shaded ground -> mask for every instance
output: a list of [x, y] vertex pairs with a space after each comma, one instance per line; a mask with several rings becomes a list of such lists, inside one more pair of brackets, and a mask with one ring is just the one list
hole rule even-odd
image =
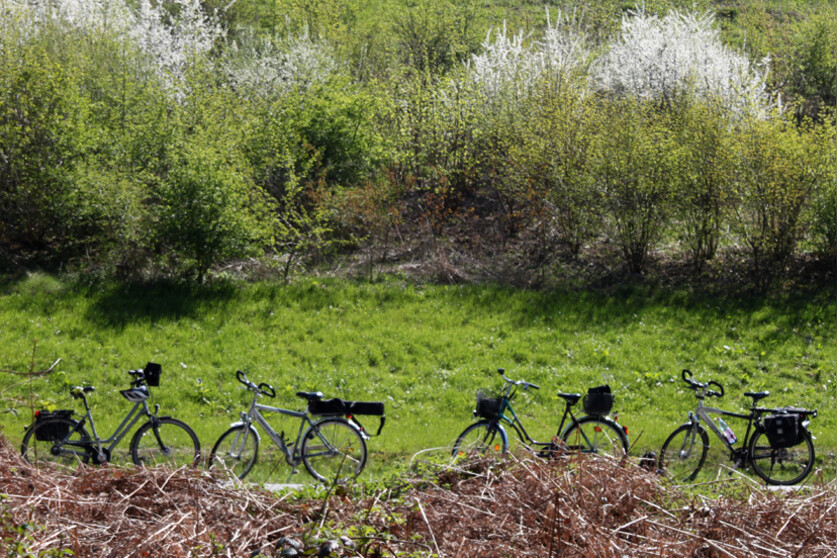
[[201, 471], [142, 470], [134, 468], [84, 468], [72, 474], [35, 469], [20, 459], [17, 450], [0, 437], [0, 550], [6, 555], [58, 555], [63, 548], [78, 557], [181, 556], [332, 556], [369, 558], [391, 556], [499, 557], [572, 556], [828, 557], [837, 555], [837, 486], [819, 485], [798, 493], [775, 493], [750, 484], [721, 483], [705, 489], [723, 491], [710, 497], [686, 493], [635, 466], [573, 456], [548, 461], [516, 457], [503, 462], [470, 462], [464, 468], [438, 469], [365, 494], [336, 491], [308, 497], [272, 494], [264, 490], [220, 486]]

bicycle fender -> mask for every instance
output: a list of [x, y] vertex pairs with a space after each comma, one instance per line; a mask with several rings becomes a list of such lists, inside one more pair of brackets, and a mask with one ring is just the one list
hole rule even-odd
[[[257, 442], [261, 443], [261, 438], [258, 430], [251, 425], [250, 424], [249, 429], [252, 434], [256, 436]], [[242, 421], [238, 421], [230, 424], [230, 428], [234, 428], [244, 426], [248, 426]]]

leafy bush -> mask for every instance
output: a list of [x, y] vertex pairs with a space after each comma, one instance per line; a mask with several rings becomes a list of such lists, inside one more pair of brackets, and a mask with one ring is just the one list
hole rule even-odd
[[649, 102], [628, 100], [612, 102], [603, 106], [600, 115], [607, 124], [598, 137], [599, 145], [596, 149], [596, 178], [601, 199], [615, 233], [616, 240], [630, 271], [639, 274], [645, 269], [651, 251], [659, 239], [670, 216], [668, 202], [673, 192], [680, 149], [676, 142], [666, 115], [658, 112]]
[[0, 265], [18, 264], [27, 265], [56, 264], [74, 253], [84, 240], [88, 223], [79, 218], [79, 209], [85, 202], [83, 195], [75, 189], [73, 182], [74, 168], [90, 147], [90, 134], [85, 125], [91, 107], [80, 94], [77, 76], [69, 69], [55, 62], [49, 55], [49, 42], [46, 37], [36, 36], [24, 43], [17, 42], [19, 35], [7, 29], [0, 39], [0, 123], [0, 205], [3, 209], [3, 218], [0, 224]]
[[737, 131], [733, 163], [735, 202], [735, 218], [733, 223], [748, 251], [755, 277], [765, 288], [773, 278], [782, 273], [785, 264], [794, 251], [803, 231], [800, 217], [816, 187], [826, 178], [826, 145], [822, 134], [807, 127], [799, 128], [779, 117], [766, 120], [748, 122]]
[[728, 120], [723, 109], [717, 106], [687, 97], [679, 99], [673, 117], [677, 144], [682, 148], [674, 176], [678, 177], [675, 183], [675, 207], [680, 218], [681, 236], [692, 260], [698, 267], [715, 256], [726, 216], [725, 209], [729, 196], [731, 137]]
[[157, 239], [173, 269], [192, 274], [201, 282], [212, 266], [229, 259], [256, 255], [268, 239], [271, 231], [267, 204], [257, 194], [248, 180], [246, 167], [239, 161], [222, 151], [213, 148], [211, 143], [200, 137], [180, 147], [173, 159], [172, 169], [155, 190], [158, 220], [155, 229]]

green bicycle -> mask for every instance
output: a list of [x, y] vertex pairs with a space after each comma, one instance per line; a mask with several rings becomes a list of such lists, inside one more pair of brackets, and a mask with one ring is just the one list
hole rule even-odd
[[503, 368], [497, 372], [507, 382], [501, 396], [495, 396], [484, 390], [477, 391], [477, 407], [473, 414], [478, 420], [466, 428], [457, 438], [452, 450], [453, 459], [458, 459], [472, 455], [505, 454], [509, 447], [509, 438], [504, 424], [509, 426], [524, 445], [538, 451], [539, 456], [548, 457], [564, 450], [610, 456], [621, 459], [629, 450], [627, 428], [607, 416], [612, 407], [613, 399], [608, 386], [591, 389], [584, 398], [583, 406], [587, 415], [577, 417], [571, 408], [583, 398], [579, 393], [557, 393], [565, 402], [565, 408], [556, 436], [562, 443], [533, 440], [510, 404], [517, 390], [540, 389], [537, 385], [521, 380], [512, 380], [507, 377]]

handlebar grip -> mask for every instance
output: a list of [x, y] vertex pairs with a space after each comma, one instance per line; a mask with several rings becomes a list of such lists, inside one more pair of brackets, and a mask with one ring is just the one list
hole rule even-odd
[[707, 387], [713, 386], [713, 385], [718, 387], [719, 391], [709, 390], [706, 394], [717, 397], [723, 397], [725, 392], [723, 386], [714, 380], [713, 380], [707, 383]]
[[528, 383], [528, 386], [535, 389], [539, 389], [541, 388], [537, 385], [530, 383]]
[[276, 394], [274, 389], [271, 385], [264, 383], [260, 383], [258, 387], [259, 392], [271, 398], [275, 398]]
[[498, 368], [497, 372], [498, 372], [499, 375], [504, 375], [505, 373], [505, 369], [503, 368]]

